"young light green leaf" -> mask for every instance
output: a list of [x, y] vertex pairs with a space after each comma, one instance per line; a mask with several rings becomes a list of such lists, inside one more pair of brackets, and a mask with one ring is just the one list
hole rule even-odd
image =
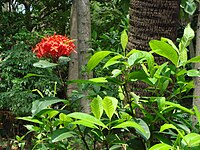
[[188, 76], [193, 77], [200, 77], [200, 72], [198, 70], [194, 69], [190, 70], [188, 70], [187, 73]]
[[151, 147], [149, 150], [171, 150], [173, 147], [167, 144], [163, 143], [158, 143], [160, 144], [157, 144]]
[[121, 35], [121, 44], [124, 51], [125, 51], [128, 41], [128, 36], [126, 30], [124, 30]]
[[118, 69], [114, 69], [112, 72], [112, 77], [116, 77], [122, 73], [122, 71]]
[[200, 56], [195, 56], [197, 57], [194, 57], [187, 61], [186, 63], [195, 63], [200, 62]]
[[90, 115], [85, 113], [77, 112], [73, 112], [75, 113], [71, 113], [66, 116], [68, 116], [72, 118], [78, 119], [89, 122], [89, 123], [94, 124], [101, 126], [105, 128], [107, 128], [105, 124], [98, 119], [93, 116]]
[[102, 98], [98, 95], [97, 97], [93, 99], [90, 105], [91, 105], [91, 110], [94, 115], [97, 119], [100, 119], [103, 113]]
[[156, 97], [156, 99], [158, 106], [159, 110], [162, 111], [165, 106], [165, 97]]
[[186, 147], [186, 146], [191, 148], [196, 146], [200, 145], [200, 134], [194, 133], [189, 133], [191, 134], [186, 134], [188, 135], [184, 136], [184, 140], [181, 141], [181, 144], [184, 146], [182, 147]]
[[118, 100], [116, 98], [107, 96], [103, 99], [102, 103], [103, 107], [103, 109], [104, 109], [106, 114], [111, 121], [111, 119], [112, 117], [115, 112], [116, 108], [117, 108]]
[[33, 64], [34, 67], [43, 68], [48, 68], [57, 66], [59, 64], [53, 63], [51, 63], [45, 60], [38, 60], [40, 61]]
[[105, 57], [114, 52], [108, 51], [101, 51], [96, 53], [90, 58], [90, 60], [88, 62], [87, 66], [87, 70], [90, 71], [92, 71]]
[[143, 59], [144, 58], [144, 54], [140, 51], [136, 51], [138, 52], [134, 52], [128, 59], [128, 64], [131, 66], [137, 63]]
[[65, 128], [60, 128], [62, 129], [58, 129], [54, 131], [53, 132], [51, 136], [52, 142], [54, 143], [60, 141], [61, 141], [68, 138], [73, 137], [76, 133], [72, 131], [69, 131], [69, 130]]
[[111, 58], [111, 59], [106, 62], [106, 63], [103, 67], [103, 69], [115, 64], [121, 63], [121, 62], [117, 60], [123, 57], [122, 55], [118, 55]]
[[88, 80], [94, 82], [98, 83], [102, 83], [109, 82], [105, 79], [107, 78], [101, 77], [97, 78], [93, 78]]
[[183, 138], [183, 135], [181, 131], [176, 127], [172, 124], [167, 124], [167, 123], [163, 125], [162, 125], [160, 129], [160, 132], [164, 132], [162, 131], [169, 129], [173, 129], [177, 131], [179, 135]]
[[180, 54], [179, 59], [180, 61], [180, 65], [185, 64], [183, 63], [187, 62], [187, 48], [190, 44], [191, 40], [194, 38], [195, 34], [193, 30], [190, 25], [189, 23], [184, 30], [184, 33], [180, 43], [179, 44], [179, 50]]
[[178, 59], [179, 61], [178, 55], [175, 49], [170, 45], [165, 42], [157, 40], [151, 40], [149, 43], [152, 50], [154, 52], [159, 55], [164, 57], [170, 60], [173, 64], [177, 66], [178, 64]]
[[95, 129], [94, 128], [98, 129], [98, 127], [93, 123], [91, 123], [85, 120], [77, 120], [79, 121], [75, 121], [70, 124], [80, 125], [91, 128]]

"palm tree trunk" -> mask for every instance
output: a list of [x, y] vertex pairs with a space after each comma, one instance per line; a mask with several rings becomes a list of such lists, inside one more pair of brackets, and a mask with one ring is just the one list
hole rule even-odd
[[169, 38], [175, 41], [177, 36], [178, 21], [179, 7], [179, 0], [131, 0], [130, 3], [130, 26], [129, 39], [129, 43], [128, 48], [131, 49], [150, 50], [148, 43], [151, 39], [159, 39], [163, 37]]

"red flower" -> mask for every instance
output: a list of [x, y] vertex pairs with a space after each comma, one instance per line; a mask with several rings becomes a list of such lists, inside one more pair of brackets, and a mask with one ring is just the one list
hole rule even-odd
[[33, 52], [36, 53], [38, 58], [45, 57], [51, 57], [55, 60], [59, 60], [57, 59], [61, 56], [68, 56], [72, 53], [70, 52], [75, 52], [76, 54], [75, 47], [75, 43], [74, 45], [73, 40], [71, 40], [64, 36], [60, 35], [53, 34], [55, 35], [51, 36], [48, 36], [44, 38], [43, 38], [41, 42], [37, 44], [35, 48], [33, 48]]

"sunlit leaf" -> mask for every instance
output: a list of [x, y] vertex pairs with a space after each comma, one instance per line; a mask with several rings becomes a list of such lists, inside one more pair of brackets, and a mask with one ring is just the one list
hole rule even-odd
[[97, 97], [93, 99], [90, 105], [91, 105], [91, 110], [94, 115], [97, 119], [100, 119], [103, 113], [102, 98], [99, 96], [97, 96]]
[[101, 51], [96, 53], [90, 58], [90, 60], [88, 62], [87, 66], [87, 70], [90, 71], [92, 71], [105, 57], [114, 52], [108, 51]]
[[154, 52], [159, 55], [164, 57], [170, 60], [173, 64], [177, 66], [178, 64], [178, 59], [179, 61], [178, 55], [176, 51], [172, 46], [167, 43], [163, 41], [155, 40], [151, 40], [149, 43], [152, 50]]
[[104, 109], [106, 114], [111, 121], [111, 119], [112, 117], [115, 112], [116, 108], [117, 108], [118, 100], [116, 98], [107, 96], [103, 99], [102, 103], [103, 107], [103, 109]]
[[38, 60], [40, 61], [33, 64], [34, 67], [43, 68], [48, 68], [57, 66], [58, 64], [47, 62], [49, 61], [43, 60]]

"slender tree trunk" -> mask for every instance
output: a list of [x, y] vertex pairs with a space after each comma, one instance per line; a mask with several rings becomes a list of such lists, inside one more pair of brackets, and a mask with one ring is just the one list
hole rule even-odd
[[[79, 79], [89, 79], [89, 75], [85, 71], [84, 69], [88, 61], [89, 57], [89, 52], [90, 44], [89, 44], [91, 37], [91, 29], [90, 10], [89, 0], [77, 0], [77, 22], [78, 48], [78, 57], [79, 75]], [[81, 104], [83, 112], [85, 112], [89, 113], [90, 111], [89, 100], [88, 100], [84, 98], [84, 99], [81, 100]], [[86, 91], [84, 94], [87, 95]]]
[[[194, 80], [195, 87], [194, 92], [193, 105], [197, 106], [197, 107], [200, 112], [200, 77], [195, 77]], [[200, 54], [200, 13], [199, 11], [197, 24], [196, 39], [196, 56], [199, 56]], [[199, 71], [200, 67], [200, 63], [195, 63], [195, 69], [198, 69]], [[193, 121], [195, 122], [195, 117]], [[200, 11], [200, 7], [199, 5], [199, 9]]]
[[[70, 33], [70, 37], [75, 40], [74, 42], [76, 46], [76, 50], [78, 50], [77, 37], [77, 0], [73, 0], [72, 3], [71, 15], [70, 19], [71, 17], [70, 24], [71, 24], [70, 29], [71, 30]], [[69, 69], [68, 76], [68, 80], [77, 80], [79, 75], [78, 60], [78, 53], [72, 53], [70, 57], [71, 57], [71, 61], [69, 63]], [[77, 90], [77, 85], [75, 84], [72, 84], [68, 85], [67, 95], [70, 96], [73, 90]]]

